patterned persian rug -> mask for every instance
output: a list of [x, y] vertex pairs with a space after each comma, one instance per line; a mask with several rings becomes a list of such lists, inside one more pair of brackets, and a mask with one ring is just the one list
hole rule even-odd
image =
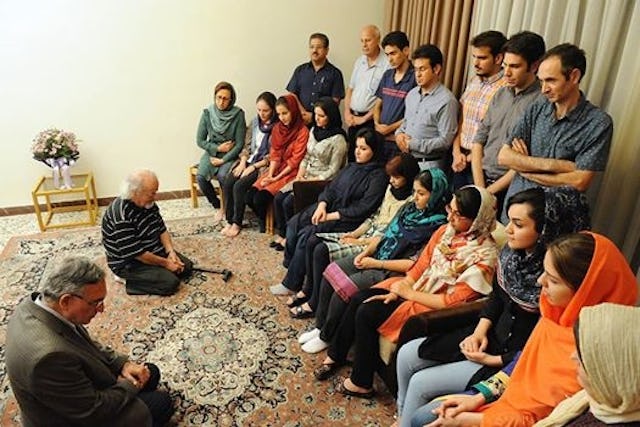
[[[108, 276], [108, 294], [105, 304], [105, 312], [96, 316], [89, 326], [90, 333], [98, 341], [106, 343], [140, 361], [152, 361], [160, 367], [163, 375], [162, 385], [172, 392], [176, 404], [175, 424], [181, 426], [316, 426], [320, 425], [387, 426], [391, 424], [395, 403], [379, 381], [375, 387], [381, 391], [375, 399], [367, 400], [345, 397], [335, 392], [336, 381], [317, 382], [312, 371], [322, 360], [325, 354], [309, 355], [302, 352], [295, 338], [313, 322], [290, 319], [283, 300], [270, 295], [268, 286], [279, 281], [286, 272], [281, 265], [282, 254], [268, 248], [269, 236], [247, 230], [235, 239], [224, 239], [215, 227], [207, 224], [208, 218], [168, 221], [177, 249], [202, 266], [230, 268], [233, 272], [233, 278], [226, 284], [217, 274], [195, 273], [172, 297], [128, 296], [121, 285]], [[78, 231], [66, 231], [11, 238], [0, 258], [0, 418], [2, 426], [19, 426], [19, 410], [11, 393], [4, 365], [4, 346], [7, 320], [18, 301], [38, 288], [39, 283], [59, 259], [72, 254], [86, 255], [106, 267], [98, 227]]]

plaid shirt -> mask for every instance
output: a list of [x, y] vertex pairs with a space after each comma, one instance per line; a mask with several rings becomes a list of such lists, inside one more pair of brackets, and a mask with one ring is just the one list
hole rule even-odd
[[503, 78], [503, 71], [487, 79], [483, 80], [476, 75], [468, 85], [460, 100], [462, 105], [463, 117], [460, 139], [461, 147], [470, 151], [474, 140], [473, 139], [478, 127], [488, 108], [491, 100], [500, 87], [506, 86], [506, 82]]

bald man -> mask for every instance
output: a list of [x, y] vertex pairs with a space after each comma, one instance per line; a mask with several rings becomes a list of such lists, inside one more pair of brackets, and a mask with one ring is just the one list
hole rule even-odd
[[356, 59], [345, 97], [344, 121], [348, 127], [348, 140], [349, 144], [348, 157], [350, 162], [354, 162], [355, 135], [359, 129], [366, 127], [374, 128], [373, 115], [374, 106], [376, 102], [376, 92], [381, 79], [384, 73], [390, 66], [387, 57], [380, 49], [380, 31], [375, 25], [368, 25], [361, 29], [360, 41], [363, 55]]
[[175, 250], [172, 240], [155, 202], [159, 184], [157, 177], [151, 170], [140, 170], [132, 173], [124, 181], [122, 194], [112, 202], [105, 212], [102, 222], [102, 236], [109, 267], [118, 276], [126, 281], [126, 292], [131, 295], [151, 294], [158, 295], [172, 295], [177, 291], [181, 279], [187, 277], [191, 274], [193, 263]]

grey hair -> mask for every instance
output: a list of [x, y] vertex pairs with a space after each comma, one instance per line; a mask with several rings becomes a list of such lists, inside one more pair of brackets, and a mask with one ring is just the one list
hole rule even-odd
[[121, 186], [120, 194], [120, 198], [130, 200], [136, 192], [140, 191], [143, 187], [145, 180], [145, 178], [152, 177], [157, 180], [157, 176], [153, 171], [146, 169], [141, 169], [133, 172], [128, 175], [123, 182]]
[[78, 294], [82, 292], [84, 287], [89, 284], [94, 284], [104, 279], [105, 273], [103, 269], [87, 257], [75, 256], [66, 258], [60, 262], [41, 284], [40, 289], [45, 298], [51, 301], [57, 301], [63, 294]]

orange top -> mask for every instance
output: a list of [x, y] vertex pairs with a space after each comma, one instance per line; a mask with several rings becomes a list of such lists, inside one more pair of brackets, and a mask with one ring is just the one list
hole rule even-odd
[[595, 238], [595, 249], [593, 258], [585, 278], [567, 307], [563, 309], [552, 305], [543, 293], [540, 298], [541, 318], [531, 335], [511, 376], [511, 380], [504, 394], [496, 402], [481, 409], [484, 414], [481, 426], [509, 427], [514, 426], [530, 426], [548, 415], [559, 402], [581, 390], [576, 378], [576, 365], [569, 357], [576, 350], [573, 329], [582, 307], [595, 305], [604, 302], [610, 302], [625, 305], [635, 305], [638, 293], [638, 284], [624, 257], [612, 242], [603, 236], [593, 233], [589, 233]]
[[[478, 271], [489, 280], [493, 275], [493, 266], [495, 262], [495, 251], [486, 251], [490, 254], [487, 259], [480, 257], [473, 258], [473, 263], [460, 263], [460, 269], [455, 283], [450, 286], [443, 286], [435, 289], [434, 294], [444, 294], [445, 306], [452, 306], [479, 298], [483, 295], [471, 287], [465, 280], [471, 279], [470, 275], [478, 276]], [[401, 328], [410, 317], [434, 309], [414, 301], [407, 300], [401, 303], [386, 321], [378, 328], [378, 332], [393, 342], [397, 342]], [[442, 237], [447, 229], [447, 225], [443, 225], [437, 230], [433, 234], [427, 245], [414, 265], [405, 273], [417, 283], [421, 277], [431, 266], [434, 261], [433, 253], [441, 243]], [[404, 278], [402, 277], [392, 277], [381, 282], [373, 287], [389, 290], [392, 284]], [[462, 239], [458, 240], [453, 239], [451, 249], [456, 249], [467, 244], [466, 240]]]

